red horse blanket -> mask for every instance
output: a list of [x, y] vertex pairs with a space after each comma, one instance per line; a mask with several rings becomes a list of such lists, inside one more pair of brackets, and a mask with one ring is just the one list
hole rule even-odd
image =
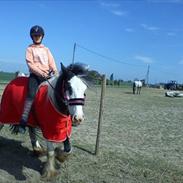
[[[44, 137], [48, 140], [56, 142], [63, 142], [66, 138], [71, 136], [72, 124], [71, 117], [63, 114], [56, 110], [49, 97], [48, 96], [48, 85], [41, 85], [35, 97], [29, 117], [28, 121], [28, 125], [34, 127], [39, 127], [42, 131]], [[0, 108], [0, 123], [7, 124], [19, 124], [20, 119], [23, 111], [24, 103], [26, 97], [28, 85], [28, 78], [24, 77], [18, 77], [7, 85], [2, 96]]]

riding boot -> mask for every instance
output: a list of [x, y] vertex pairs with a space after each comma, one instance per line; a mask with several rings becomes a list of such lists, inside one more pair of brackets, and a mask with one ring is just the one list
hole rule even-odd
[[25, 133], [26, 129], [25, 128], [28, 120], [30, 109], [31, 111], [31, 108], [33, 101], [32, 99], [26, 99], [24, 106], [23, 112], [22, 115], [20, 122], [19, 131], [19, 133]]

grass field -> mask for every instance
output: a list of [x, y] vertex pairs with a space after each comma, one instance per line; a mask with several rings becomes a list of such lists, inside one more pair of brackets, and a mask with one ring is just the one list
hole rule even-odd
[[0, 83], [5, 81], [9, 81], [13, 79], [14, 77], [15, 79], [15, 73], [12, 73], [0, 71]]
[[[183, 98], [168, 98], [164, 96], [164, 90], [143, 88], [141, 95], [132, 95], [131, 88], [107, 88], [106, 91], [104, 106], [104, 112], [100, 140], [100, 152], [98, 156], [93, 155], [95, 149], [100, 95], [100, 88], [87, 91], [87, 99], [85, 109], [86, 120], [78, 127], [73, 129], [72, 139], [73, 149], [73, 153], [68, 161], [61, 165], [60, 175], [52, 182], [59, 183], [138, 183], [179, 183], [183, 182]], [[6, 126], [0, 133], [0, 182], [44, 182], [40, 180], [40, 170], [45, 158], [37, 159], [31, 156], [31, 147], [27, 133], [25, 136], [21, 135], [15, 136], [11, 135]]]

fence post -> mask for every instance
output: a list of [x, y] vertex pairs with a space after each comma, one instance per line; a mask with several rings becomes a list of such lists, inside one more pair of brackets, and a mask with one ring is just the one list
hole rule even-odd
[[104, 100], [106, 85], [106, 77], [104, 74], [102, 77], [101, 95], [100, 102], [99, 114], [98, 123], [97, 135], [96, 142], [95, 151], [95, 155], [98, 155], [99, 153], [99, 146], [100, 136], [101, 124], [103, 117], [103, 112]]

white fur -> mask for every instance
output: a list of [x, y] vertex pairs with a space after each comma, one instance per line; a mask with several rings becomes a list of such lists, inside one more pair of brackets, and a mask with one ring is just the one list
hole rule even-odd
[[[67, 97], [68, 95], [69, 99], [80, 98], [84, 98], [84, 94], [87, 88], [87, 86], [85, 84], [79, 77], [75, 76], [69, 81], [69, 82], [71, 86], [72, 90], [73, 91], [71, 96], [70, 97], [68, 91], [67, 93]], [[83, 119], [84, 113], [83, 115], [83, 110], [81, 105], [72, 105], [74, 106], [69, 106], [69, 111], [72, 116], [74, 116], [79, 119]]]
[[135, 86], [138, 87], [142, 87], [142, 83], [139, 79], [139, 81], [133, 81], [135, 82]]
[[142, 85], [143, 85], [141, 81], [140, 80], [136, 80], [137, 81], [134, 81], [133, 87], [133, 91], [134, 95], [135, 93], [140, 94]]

